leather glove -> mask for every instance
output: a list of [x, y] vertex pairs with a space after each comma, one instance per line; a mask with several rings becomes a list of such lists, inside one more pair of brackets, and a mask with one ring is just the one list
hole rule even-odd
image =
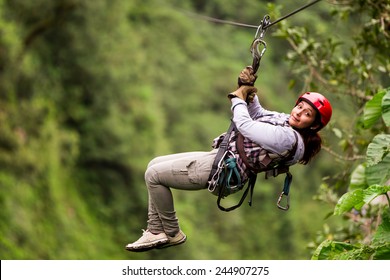
[[242, 70], [238, 78], [238, 86], [247, 85], [252, 86], [254, 85], [257, 78], [257, 76], [254, 72], [252, 66], [248, 66]]
[[244, 85], [240, 87], [235, 91], [233, 92], [228, 94], [228, 98], [231, 99], [237, 97], [247, 102], [248, 104], [252, 102], [257, 91], [257, 88], [252, 86], [250, 86]]
[[251, 93], [248, 94], [246, 100], [247, 103], [249, 104], [253, 102], [256, 95], [257, 89], [256, 87], [255, 90], [255, 91]]

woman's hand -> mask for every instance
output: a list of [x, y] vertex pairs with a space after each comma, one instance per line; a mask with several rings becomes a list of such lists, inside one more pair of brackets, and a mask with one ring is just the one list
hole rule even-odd
[[254, 86], [257, 76], [254, 72], [252, 66], [248, 66], [242, 70], [238, 78], [238, 85], [239, 87], [245, 85]]
[[228, 94], [229, 99], [231, 99], [235, 97], [237, 97], [249, 103], [253, 101], [254, 96], [256, 93], [258, 88], [251, 86], [244, 85], [240, 87], [235, 91], [233, 92]]

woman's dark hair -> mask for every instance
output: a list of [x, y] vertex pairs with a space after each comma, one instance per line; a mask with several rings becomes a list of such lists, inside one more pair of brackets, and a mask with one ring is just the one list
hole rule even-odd
[[311, 132], [309, 128], [304, 130], [300, 130], [299, 132], [302, 136], [305, 148], [303, 157], [302, 158], [299, 162], [300, 163], [306, 165], [321, 149], [322, 140], [318, 132], [312, 131]]
[[[314, 130], [310, 128], [300, 129], [296, 129], [301, 135], [303, 139], [305, 150], [302, 159], [298, 162], [305, 165], [308, 164], [311, 159], [320, 152], [321, 148], [322, 140], [318, 132], [322, 127], [322, 125], [321, 125], [316, 129]], [[318, 113], [317, 116], [314, 122], [314, 124], [321, 124], [321, 123], [319, 115]]]

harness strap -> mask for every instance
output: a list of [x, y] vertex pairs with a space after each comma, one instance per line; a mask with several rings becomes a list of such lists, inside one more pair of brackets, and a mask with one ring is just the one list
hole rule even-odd
[[257, 175], [258, 174], [251, 173], [249, 177], [248, 186], [248, 187], [250, 190], [250, 195], [248, 203], [250, 207], [251, 205], [252, 207], [252, 201], [254, 188], [256, 183]]
[[[267, 154], [264, 158], [260, 163], [260, 167], [254, 167], [249, 161], [245, 152], [244, 145], [244, 136], [239, 132], [236, 142], [236, 148], [238, 151], [240, 157], [246, 166], [251, 172], [255, 173], [266, 172], [266, 180], [271, 174], [274, 178], [280, 174], [286, 173], [289, 171], [289, 167], [283, 164], [282, 164], [274, 168], [267, 167], [272, 160]], [[285, 163], [293, 159], [295, 155], [297, 149], [298, 143], [298, 137], [295, 131], [294, 133], [295, 139], [295, 143], [292, 149], [289, 153], [287, 157], [282, 162]]]
[[211, 171], [209, 175], [208, 181], [209, 183], [213, 180], [213, 176], [215, 175], [219, 168], [219, 163], [221, 160], [225, 155], [226, 151], [227, 151], [230, 138], [232, 132], [235, 128], [235, 125], [233, 121], [232, 120], [228, 130], [219, 146], [218, 151], [213, 163]]
[[[227, 150], [231, 134], [235, 129], [235, 125], [232, 120], [230, 126], [222, 141], [219, 146], [218, 151], [213, 163], [211, 172], [210, 173], [208, 181], [209, 183], [213, 183], [213, 177], [217, 172], [219, 167], [219, 163], [225, 155]], [[226, 208], [221, 205], [221, 200], [224, 196], [223, 195], [223, 187], [220, 188], [217, 200], [217, 204], [219, 209], [223, 211], [228, 212], [240, 207], [250, 191], [250, 196], [249, 205], [251, 206], [252, 203], [253, 191], [256, 181], [257, 176], [254, 172], [249, 178], [248, 185], [243, 194], [240, 200], [236, 205]], [[229, 184], [232, 172], [238, 172], [238, 169], [232, 169], [228, 175], [229, 176], [223, 176], [218, 183], [222, 185]], [[238, 173], [238, 178], [240, 177]]]
[[[283, 190], [280, 195], [277, 202], [277, 206], [279, 209], [287, 211], [289, 208], [289, 195], [290, 187], [292, 180], [292, 174], [289, 172], [287, 172], [286, 177], [284, 182], [284, 186]], [[281, 203], [283, 196], [286, 196], [287, 201], [286, 202], [286, 206], [282, 206]]]
[[223, 196], [223, 188], [220, 188], [219, 193], [217, 200], [217, 204], [219, 209], [223, 211], [228, 212], [233, 210], [241, 206], [247, 196], [250, 190], [250, 197], [249, 204], [251, 207], [252, 201], [253, 191], [255, 184], [257, 176], [254, 173], [254, 176], [251, 176], [249, 180], [248, 184], [240, 200], [236, 205], [226, 208], [221, 205], [221, 200]]
[[271, 159], [267, 155], [263, 162], [260, 162], [260, 166], [257, 168], [252, 165], [249, 161], [247, 156], [245, 152], [244, 145], [244, 138], [242, 134], [238, 132], [238, 136], [236, 142], [236, 148], [238, 152], [240, 157], [244, 163], [245, 165], [251, 172], [256, 174], [259, 173], [266, 168], [266, 164], [267, 166], [271, 161]]

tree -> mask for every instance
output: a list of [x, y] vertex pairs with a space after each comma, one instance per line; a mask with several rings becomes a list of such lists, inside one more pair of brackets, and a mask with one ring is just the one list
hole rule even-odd
[[[390, 63], [388, 55], [390, 48], [390, 6], [388, 1], [357, 1], [335, 8], [333, 13], [334, 19], [339, 19], [338, 24], [348, 20], [357, 24], [351, 40], [337, 40], [334, 32], [327, 36], [311, 35], [309, 28], [291, 27], [284, 23], [275, 35], [285, 38], [293, 49], [288, 56], [293, 65], [302, 65], [296, 68], [296, 74], [306, 76], [302, 87], [330, 92], [341, 100], [347, 95], [353, 106], [353, 124], [338, 121], [330, 127], [335, 139], [339, 139], [338, 147], [342, 150], [337, 152], [329, 146], [324, 148], [337, 158], [351, 163], [347, 173], [340, 173], [338, 180], [331, 181], [324, 185], [318, 198], [324, 201], [328, 198], [333, 197], [330, 201], [335, 206], [333, 215], [343, 215], [348, 221], [343, 229], [336, 233], [326, 232], [327, 239], [319, 244], [313, 255], [312, 259], [388, 259], [390, 255], [390, 201], [389, 197], [390, 185], [390, 145], [389, 122], [390, 98], [389, 83]], [[382, 196], [387, 199], [379, 203], [371, 203], [376, 196]], [[347, 188], [347, 192], [337, 199], [337, 192], [343, 193]], [[336, 107], [345, 104], [338, 102]], [[360, 155], [366, 151], [366, 156]]]

